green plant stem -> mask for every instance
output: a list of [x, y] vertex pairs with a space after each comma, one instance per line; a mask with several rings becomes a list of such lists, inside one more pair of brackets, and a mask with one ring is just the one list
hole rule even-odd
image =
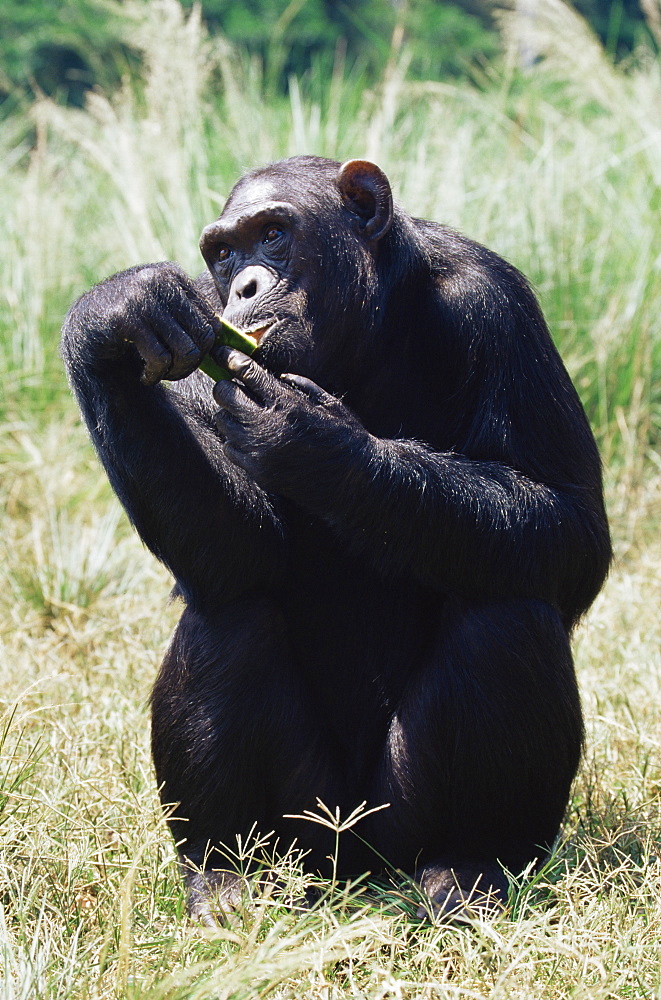
[[[214, 347], [222, 345], [234, 348], [248, 355], [252, 355], [258, 346], [256, 340], [252, 337], [243, 333], [227, 321], [221, 318], [221, 329], [217, 332]], [[216, 381], [231, 379], [232, 375], [229, 371], [216, 363], [209, 352], [200, 363], [199, 368]]]

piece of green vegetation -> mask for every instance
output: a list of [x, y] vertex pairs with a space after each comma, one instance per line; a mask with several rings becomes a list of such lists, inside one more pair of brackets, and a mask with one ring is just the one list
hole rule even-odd
[[[256, 340], [251, 336], [240, 331], [225, 319], [221, 318], [221, 329], [217, 332], [214, 346], [224, 345], [238, 350], [245, 354], [250, 355], [255, 351], [258, 345]], [[215, 381], [227, 380], [233, 377], [228, 370], [220, 366], [207, 354], [198, 367]]]

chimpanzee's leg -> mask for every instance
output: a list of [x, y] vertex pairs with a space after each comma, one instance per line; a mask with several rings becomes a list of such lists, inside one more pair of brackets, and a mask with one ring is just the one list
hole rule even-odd
[[264, 835], [277, 828], [284, 838], [291, 833], [281, 816], [314, 806], [314, 793], [333, 799], [337, 793], [330, 783], [331, 768], [294, 674], [279, 613], [269, 600], [251, 597], [235, 601], [214, 618], [185, 609], [164, 661], [152, 695], [152, 751], [163, 803], [176, 805], [170, 825], [179, 849], [192, 914], [212, 923], [211, 896], [218, 896], [221, 909], [233, 906], [241, 892], [241, 881], [221, 847], [236, 847], [238, 834], [245, 838], [253, 827]]
[[391, 802], [371, 832], [377, 847], [399, 867], [415, 867], [416, 877], [438, 909], [454, 910], [475, 889], [474, 897], [489, 890], [505, 901], [508, 884], [502, 867], [516, 873], [548, 851], [559, 829], [581, 753], [583, 730], [579, 699], [567, 634], [555, 610], [540, 601], [511, 601], [472, 606], [449, 604], [430, 663], [413, 677], [392, 721], [374, 800]]

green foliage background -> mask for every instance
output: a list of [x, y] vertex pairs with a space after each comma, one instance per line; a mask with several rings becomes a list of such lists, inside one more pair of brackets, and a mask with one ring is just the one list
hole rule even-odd
[[[380, 76], [387, 62], [393, 32], [398, 27], [403, 31], [410, 49], [409, 76], [423, 80], [468, 75], [497, 54], [499, 47], [492, 0], [260, 0], [202, 0], [199, 5], [207, 28], [263, 61], [268, 78], [283, 90], [291, 73], [300, 76], [314, 68], [329, 73], [338, 57], [372, 82]], [[132, 0], [5, 0], [0, 7], [0, 99], [15, 96], [17, 87], [24, 92], [39, 92], [79, 105], [90, 86], [115, 86], [127, 70], [137, 71], [137, 53], [130, 26]], [[642, 41], [651, 41], [638, 0], [578, 0], [578, 7], [613, 53], [627, 55]], [[183, 6], [191, 10], [195, 0], [184, 0]]]

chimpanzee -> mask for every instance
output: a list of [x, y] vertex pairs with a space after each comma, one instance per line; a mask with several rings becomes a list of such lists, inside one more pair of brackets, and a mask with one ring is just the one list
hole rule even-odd
[[[103, 281], [75, 303], [63, 326], [63, 358], [93, 440], [114, 488], [142, 539], [173, 574], [185, 606], [153, 691], [152, 753], [163, 802], [177, 804], [171, 827], [179, 848], [192, 914], [210, 921], [213, 905], [234, 906], [242, 883], [226, 861], [226, 848], [255, 827], [306, 849], [309, 869], [325, 872], [334, 841], [324, 827], [295, 817], [321, 802], [345, 815], [361, 803], [382, 806], [341, 839], [337, 872], [343, 879], [390, 865], [415, 877], [437, 910], [453, 911], [487, 896], [506, 897], [508, 876], [545, 855], [558, 832], [581, 751], [584, 730], [568, 635], [603, 583], [611, 556], [598, 453], [586, 418], [525, 278], [497, 255], [445, 226], [413, 218], [393, 204], [388, 177], [373, 163], [299, 156], [247, 173], [235, 186], [219, 219], [204, 229], [200, 246], [208, 271], [193, 282], [172, 262], [137, 266]], [[216, 384], [197, 368], [213, 344], [220, 314], [259, 340], [253, 358], [217, 345], [211, 353], [234, 377]]]

